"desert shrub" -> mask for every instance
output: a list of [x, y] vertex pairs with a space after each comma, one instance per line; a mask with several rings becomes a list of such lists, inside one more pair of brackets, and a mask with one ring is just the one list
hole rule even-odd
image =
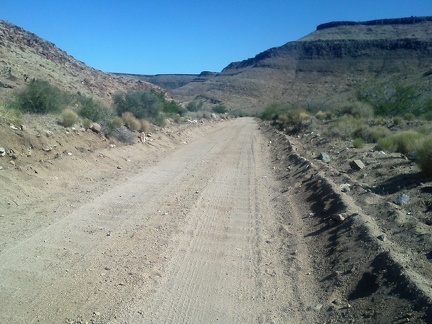
[[410, 84], [408, 85], [396, 82], [386, 82], [382, 83], [374, 82], [370, 82], [362, 85], [357, 92], [357, 100], [369, 103], [374, 109], [375, 114], [385, 116], [394, 116], [399, 115], [401, 116], [407, 113], [412, 113], [415, 115], [421, 115], [428, 111], [432, 105], [432, 98], [425, 93], [429, 92], [417, 85]]
[[95, 122], [100, 121], [105, 121], [109, 120], [112, 116], [112, 110], [100, 102], [95, 100], [90, 97], [79, 97], [78, 101], [80, 102], [81, 106], [79, 113], [80, 116], [88, 119]]
[[113, 97], [114, 104], [117, 110], [117, 113], [120, 115], [125, 112], [129, 112], [133, 114], [136, 118], [141, 119], [146, 119], [154, 121], [160, 119], [160, 114], [164, 108], [162, 99], [155, 92], [147, 90], [130, 90], [126, 92], [117, 92]]
[[356, 129], [355, 130], [352, 134], [354, 138], [360, 138], [364, 140], [365, 142], [370, 143], [376, 143], [379, 139], [387, 136], [390, 134], [390, 130], [388, 128], [380, 126], [370, 127], [366, 125], [362, 125]]
[[182, 116], [186, 114], [188, 111], [187, 109], [183, 107], [177, 102], [173, 100], [169, 101], [162, 98], [163, 106], [163, 112], [168, 115], [178, 115]]
[[432, 110], [428, 112], [427, 112], [423, 115], [423, 119], [427, 120], [428, 121], [432, 121]]
[[354, 118], [354, 117], [349, 115], [345, 115], [338, 118], [337, 120], [330, 124], [326, 131], [327, 136], [336, 137], [346, 140], [350, 139], [354, 131], [364, 125], [365, 122], [363, 120]]
[[424, 138], [422, 142], [418, 145], [416, 153], [417, 164], [418, 163], [422, 171], [426, 173], [428, 176], [432, 176], [432, 136], [429, 136]]
[[212, 110], [214, 113], [223, 114], [227, 112], [227, 108], [223, 105], [221, 104], [219, 104], [215, 106], [212, 109]]
[[432, 134], [432, 124], [428, 124], [424, 125], [421, 125], [421, 126], [417, 128], [417, 132], [418, 132], [424, 135], [428, 135]]
[[93, 123], [92, 122], [90, 119], [86, 118], [84, 118], [82, 122], [84, 128], [87, 129], [91, 127], [89, 126]]
[[141, 124], [141, 130], [146, 133], [149, 133], [151, 130], [151, 123], [149, 121], [142, 119], [140, 120]]
[[0, 119], [5, 121], [8, 122], [16, 123], [17, 124], [22, 122], [22, 112], [18, 109], [14, 109], [16, 108], [12, 105], [6, 104], [0, 104]]
[[122, 114], [122, 119], [129, 130], [134, 131], [138, 130], [141, 128], [141, 124], [140, 120], [135, 117], [131, 112], [125, 112], [123, 113]]
[[357, 138], [353, 140], [352, 143], [355, 148], [363, 148], [365, 143], [364, 144], [364, 140], [361, 138]]
[[261, 116], [261, 119], [266, 120], [273, 120], [278, 117], [277, 116], [285, 113], [292, 109], [292, 107], [288, 104], [287, 104], [274, 103], [267, 106]]
[[415, 115], [412, 113], [406, 113], [403, 115], [403, 119], [407, 121], [411, 121], [415, 119]]
[[424, 139], [424, 135], [414, 131], [407, 131], [401, 132], [387, 137], [381, 138], [377, 143], [377, 150], [384, 150], [388, 151], [399, 152], [403, 154], [407, 154], [416, 150], [420, 142]]
[[154, 122], [157, 126], [164, 127], [166, 126], [166, 119], [164, 114], [163, 113], [159, 113], [157, 117], [154, 120]]
[[400, 125], [402, 123], [403, 119], [403, 118], [399, 116], [395, 116], [394, 118], [393, 116], [393, 123], [396, 125]]
[[44, 80], [36, 79], [27, 84], [25, 88], [16, 94], [16, 104], [22, 111], [32, 113], [43, 114], [57, 112], [61, 111], [64, 105], [63, 95], [61, 90]]
[[342, 115], [347, 114], [352, 116], [356, 118], [363, 118], [368, 119], [373, 117], [374, 115], [374, 110], [372, 106], [368, 103], [364, 102], [356, 101], [343, 106], [339, 113]]
[[78, 121], [79, 117], [77, 113], [71, 109], [67, 108], [62, 112], [60, 116], [60, 120], [61, 124], [65, 127], [71, 127]]
[[203, 108], [203, 102], [201, 101], [192, 101], [188, 103], [186, 107], [188, 111], [192, 112], [196, 112], [202, 110]]
[[334, 115], [330, 112], [326, 111], [327, 112], [319, 111], [315, 113], [315, 117], [320, 120], [330, 120], [333, 116]]

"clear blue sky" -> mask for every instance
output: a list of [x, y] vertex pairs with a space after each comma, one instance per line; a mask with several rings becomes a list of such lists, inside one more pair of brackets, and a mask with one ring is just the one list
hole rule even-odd
[[143, 74], [184, 73], [199, 73], [205, 70], [219, 72], [231, 62], [247, 59], [269, 48], [279, 46], [298, 39], [314, 31], [317, 25], [325, 22], [345, 20], [361, 21], [374, 19], [432, 15], [432, 0], [286, 0], [154, 0], [150, 1], [142, 0], [26, 0], [0, 0], [0, 18], [15, 24], [53, 43], [77, 59], [97, 69], [108, 72], [119, 72]]

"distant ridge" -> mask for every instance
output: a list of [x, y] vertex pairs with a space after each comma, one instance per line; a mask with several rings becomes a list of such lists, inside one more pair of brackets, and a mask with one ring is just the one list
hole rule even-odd
[[399, 25], [414, 24], [423, 22], [428, 21], [432, 21], [432, 16], [425, 16], [423, 17], [409, 17], [389, 19], [382, 19], [366, 21], [362, 22], [348, 21], [338, 21], [321, 24], [317, 26], [316, 30], [320, 30], [339, 26], [343, 26], [366, 25], [370, 26], [375, 25]]

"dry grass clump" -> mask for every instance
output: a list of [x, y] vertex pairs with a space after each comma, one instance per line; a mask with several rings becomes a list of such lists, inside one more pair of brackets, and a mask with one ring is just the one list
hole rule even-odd
[[375, 143], [381, 138], [383, 138], [389, 136], [391, 132], [388, 128], [380, 126], [371, 127], [366, 125], [362, 125], [356, 129], [355, 130], [352, 134], [354, 138], [360, 138], [364, 140], [365, 142], [370, 143]]
[[[327, 136], [333, 137], [340, 138], [344, 140], [349, 140], [352, 136], [354, 130], [364, 126], [365, 121], [361, 119], [358, 119], [350, 115], [346, 115], [339, 117], [334, 123], [330, 124], [326, 131]], [[362, 137], [357, 135], [356, 137]]]
[[77, 113], [71, 109], [69, 108], [67, 108], [61, 113], [60, 118], [60, 123], [65, 127], [71, 127], [78, 121], [79, 117]]
[[125, 112], [123, 113], [122, 114], [122, 118], [127, 128], [131, 130], [132, 131], [136, 131], [140, 129], [141, 128], [141, 124], [140, 120], [135, 117], [131, 112]]
[[404, 131], [387, 137], [381, 138], [377, 143], [377, 149], [380, 150], [398, 152], [403, 154], [407, 154], [411, 152], [415, 152], [419, 146], [420, 142], [424, 139], [425, 136], [415, 131]]
[[425, 137], [418, 146], [417, 149], [416, 154], [417, 162], [419, 165], [422, 171], [426, 173], [428, 176], [432, 176], [432, 135], [428, 135], [430, 136]]
[[22, 122], [23, 115], [22, 114], [18, 109], [11, 108], [4, 105], [0, 104], [0, 120], [2, 120], [13, 123], [18, 124]]
[[141, 126], [141, 130], [145, 133], [147, 134], [148, 133], [151, 131], [151, 123], [148, 121], [144, 119], [142, 119], [140, 120]]

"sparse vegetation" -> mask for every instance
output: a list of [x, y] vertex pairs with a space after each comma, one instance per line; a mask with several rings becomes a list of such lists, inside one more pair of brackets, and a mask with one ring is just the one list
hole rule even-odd
[[199, 111], [203, 109], [203, 102], [201, 101], [192, 101], [187, 104], [186, 109], [191, 112], [195, 112]]
[[377, 149], [381, 150], [397, 152], [404, 154], [407, 154], [411, 152], [415, 152], [417, 149], [420, 143], [424, 139], [424, 135], [414, 131], [406, 131], [398, 133], [379, 139], [377, 143]]
[[16, 105], [20, 110], [24, 112], [42, 114], [60, 112], [65, 104], [62, 91], [45, 80], [36, 79], [29, 82], [24, 89], [16, 93]]
[[353, 140], [352, 143], [355, 148], [363, 148], [365, 143], [364, 144], [364, 140], [361, 138], [357, 138]]
[[416, 151], [417, 161], [422, 171], [426, 173], [428, 176], [432, 176], [432, 136], [427, 136], [421, 142], [418, 146]]
[[65, 127], [71, 127], [78, 121], [79, 117], [77, 113], [71, 109], [69, 107], [62, 112], [60, 116], [60, 120], [61, 124]]
[[81, 105], [81, 109], [79, 111], [79, 115], [84, 118], [88, 119], [95, 122], [102, 121], [106, 121], [112, 118], [112, 110], [100, 102], [90, 97], [81, 96], [77, 99]]
[[225, 114], [227, 112], [227, 108], [224, 105], [220, 104], [215, 106], [212, 109], [213, 112], [216, 113], [221, 114]]
[[122, 113], [122, 120], [124, 121], [125, 125], [128, 129], [132, 131], [136, 131], [140, 129], [141, 128], [141, 124], [140, 120], [135, 117], [131, 112], [126, 112]]

